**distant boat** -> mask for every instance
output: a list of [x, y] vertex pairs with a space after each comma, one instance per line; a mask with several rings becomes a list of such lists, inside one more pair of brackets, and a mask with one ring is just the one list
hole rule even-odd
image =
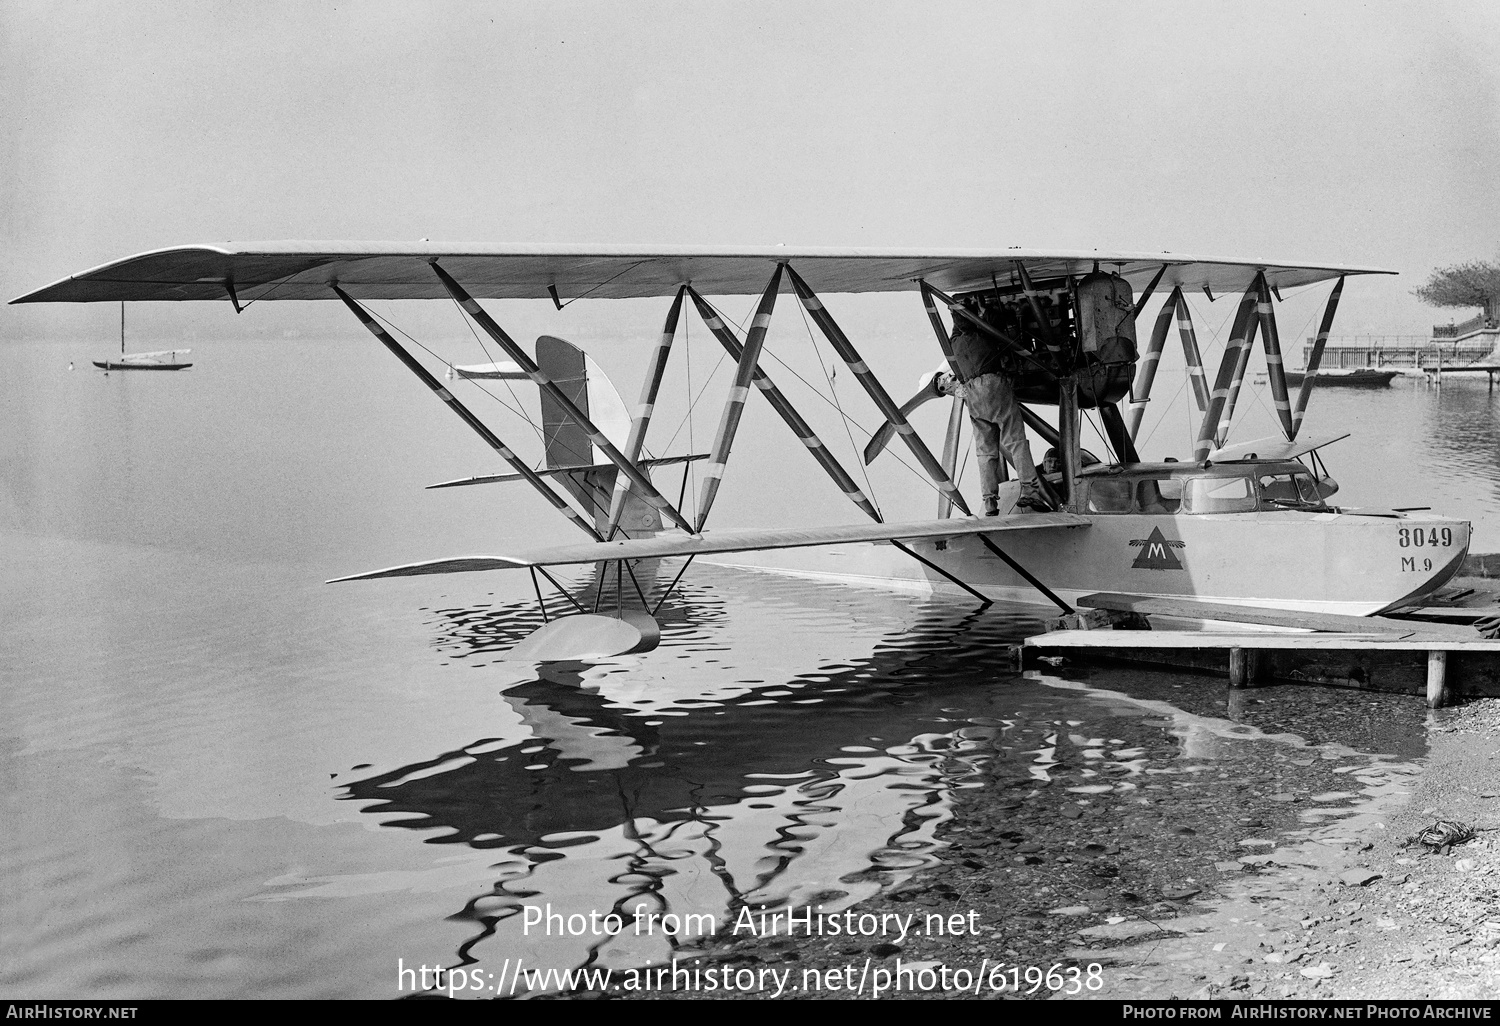
[[191, 363], [177, 361], [178, 355], [190, 353], [192, 349], [182, 349], [129, 354], [125, 353], [124, 302], [121, 306], [120, 329], [121, 355], [118, 359], [97, 360], [91, 361], [95, 367], [108, 371], [115, 370], [179, 370], [191, 367]]
[[[1366, 388], [1379, 388], [1389, 386], [1392, 380], [1403, 372], [1399, 370], [1379, 370], [1364, 368], [1357, 368], [1346, 370], [1321, 370], [1314, 376], [1318, 386], [1332, 386]], [[1301, 385], [1306, 376], [1306, 372], [1286, 370], [1285, 377], [1288, 385]]]

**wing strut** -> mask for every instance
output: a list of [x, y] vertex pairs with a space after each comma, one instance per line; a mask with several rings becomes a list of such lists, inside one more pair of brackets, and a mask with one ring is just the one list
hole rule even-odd
[[972, 514], [950, 477], [905, 418], [886, 390], [864, 362], [817, 296], [790, 265], [785, 266], [801, 302], [835, 350], [854, 373], [870, 397], [897, 431], [939, 489], [967, 516]]
[[588, 434], [592, 443], [627, 476], [645, 501], [666, 515], [689, 534], [698, 534], [671, 503], [655, 489], [645, 474], [633, 460], [627, 459], [599, 429], [592, 423], [563, 391], [544, 374], [532, 359], [434, 259], [430, 265], [451, 296], [539, 387], [550, 395], [568, 416]]
[[1179, 287], [1176, 291], [1179, 299], [1176, 309], [1177, 324], [1197, 409], [1201, 413], [1206, 411], [1208, 404], [1208, 393], [1201, 356], [1188, 305]]
[[1210, 398], [1209, 406], [1201, 423], [1194, 453], [1194, 460], [1203, 461], [1215, 446], [1215, 441], [1229, 395], [1232, 381], [1236, 380], [1236, 369], [1240, 363], [1240, 357], [1253, 341], [1252, 330], [1255, 296], [1254, 291], [1247, 291], [1239, 304]]
[[706, 469], [698, 515], [698, 532], [701, 532], [719, 488], [765, 339], [785, 265], [778, 263], [761, 297], [743, 348], [739, 355], [735, 377], [723, 412], [710, 459]]
[[[857, 506], [878, 523], [883, 521], [879, 512], [812, 429], [763, 370], [757, 367], [752, 380], [782, 419], [828, 474], [839, 489]], [[704, 323], [733, 359], [740, 360], [743, 349], [731, 330], [696, 290], [688, 285], [687, 290]]]
[[1292, 432], [1290, 437], [1294, 439], [1302, 420], [1338, 305], [1345, 279], [1340, 275], [1328, 299], [1314, 346], [1310, 355], [1292, 419]]
[[1145, 354], [1141, 358], [1135, 381], [1132, 386], [1129, 407], [1128, 433], [1132, 441], [1137, 437], [1146, 404], [1149, 399], [1161, 355], [1177, 304], [1181, 299], [1181, 288], [1175, 288], [1165, 302], [1157, 316]]
[[1254, 347], [1255, 337], [1260, 324], [1258, 307], [1259, 283], [1263, 281], [1263, 274], [1258, 274], [1242, 298], [1242, 302], [1250, 302], [1252, 311], [1247, 324], [1244, 345], [1240, 351], [1234, 375], [1221, 420], [1217, 429], [1216, 440], [1221, 446], [1227, 439], [1238, 398]]
[[[1133, 309], [1132, 319], [1136, 321], [1170, 265], [1164, 263], [1142, 292]], [[1174, 292], [1180, 292], [1180, 285]]]
[[597, 541], [603, 540], [596, 530], [540, 477], [418, 362], [380, 325], [355, 301], [335, 283], [331, 288], [368, 330], [394, 354], [430, 389], [493, 449], [498, 453], [556, 508]]
[[[934, 290], [924, 279], [918, 281], [926, 313], [942, 353], [957, 378], [958, 373], [953, 354], [950, 334], [939, 316]], [[944, 441], [942, 469], [952, 478], [956, 470], [959, 440], [966, 403], [962, 397], [955, 396], [952, 401]], [[938, 519], [946, 519], [951, 515], [952, 503], [947, 494], [939, 494]], [[1003, 459], [1000, 464], [1002, 471], [1007, 464]], [[866, 463], [870, 462], [867, 449]]]
[[[684, 293], [687, 287], [683, 286], [678, 291], [669, 309], [660, 340], [651, 357], [643, 385], [640, 401], [635, 411], [626, 445], [625, 456], [632, 461], [638, 461], [665, 371], [668, 357], [676, 334]], [[612, 539], [624, 510], [624, 498], [630, 487], [630, 479], [623, 474], [616, 476], [605, 536]]]
[[1290, 442], [1294, 434], [1281, 348], [1270, 291], [1263, 274], [1259, 277], [1258, 310], [1262, 342], [1266, 357], [1268, 376], [1274, 404], [1285, 435]]

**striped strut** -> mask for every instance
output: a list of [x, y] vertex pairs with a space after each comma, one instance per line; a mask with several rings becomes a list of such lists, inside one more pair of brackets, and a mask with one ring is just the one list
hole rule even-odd
[[793, 268], [787, 265], [787, 271], [801, 302], [840, 357], [851, 369], [881, 412], [897, 431], [933, 481], [966, 514], [972, 514], [947, 473], [908, 423], [899, 408], [879, 381], [869, 370], [842, 330], [827, 312], [822, 302]]
[[1216, 445], [1222, 445], [1226, 441], [1244, 379], [1254, 347], [1255, 338], [1260, 321], [1258, 296], [1260, 283], [1264, 281], [1263, 274], [1258, 274], [1251, 286], [1252, 291], [1246, 293], [1246, 298], [1251, 300], [1252, 313], [1245, 330], [1244, 344], [1239, 353], [1235, 373], [1215, 437]]
[[1201, 423], [1194, 452], [1194, 460], [1205, 460], [1212, 449], [1241, 353], [1250, 343], [1246, 336], [1254, 309], [1255, 296], [1253, 291], [1247, 291], [1242, 298], [1234, 319], [1230, 338], [1225, 348], [1213, 389], [1209, 396], [1208, 408]]
[[702, 530], [720, 486], [724, 466], [730, 453], [762, 349], [780, 285], [784, 265], [778, 264], [761, 298], [739, 358], [735, 376], [718, 428], [708, 470], [703, 485], [698, 513], [698, 532]]
[[546, 390], [569, 417], [577, 424], [632, 483], [646, 502], [666, 515], [681, 528], [694, 535], [698, 533], [656, 489], [634, 461], [626, 458], [555, 383], [551, 382], [530, 357], [435, 260], [430, 264], [444, 286], [458, 303], [538, 386]]
[[[764, 371], [757, 366], [753, 382], [777, 413], [828, 474], [842, 493], [876, 522], [884, 522], [879, 512], [799, 413]], [[733, 359], [739, 361], [743, 348], [733, 334], [702, 297], [689, 286], [688, 291], [703, 321]]]
[[1179, 287], [1173, 291], [1178, 298], [1176, 310], [1177, 325], [1197, 409], [1201, 413], [1206, 411], [1208, 404], [1208, 389], [1199, 348], [1188, 305]]
[[[686, 289], [685, 285], [680, 287], [669, 309], [659, 343], [653, 351], [643, 384], [640, 400], [634, 413], [624, 453], [629, 460], [638, 461], [643, 448], [645, 435], [651, 419], [675, 336]], [[605, 534], [607, 539], [613, 536], [623, 514], [625, 497], [630, 488], [630, 480], [626, 475], [617, 474]]]
[[1333, 288], [1327, 301], [1317, 337], [1309, 359], [1292, 418], [1292, 431], [1291, 438], [1294, 439], [1299, 429], [1313, 386], [1315, 377], [1333, 322], [1345, 280], [1341, 275]]
[[1268, 375], [1273, 401], [1285, 435], [1290, 442], [1294, 434], [1281, 348], [1270, 291], [1262, 274], [1260, 282], [1259, 301], [1257, 308], [1260, 323], [1262, 344], [1266, 355]]
[[604, 540], [596, 530], [543, 479], [539, 476], [418, 362], [377, 322], [365, 310], [337, 285], [331, 285], [332, 289], [368, 330], [408, 367], [419, 379], [560, 512], [566, 516], [596, 541]]
[[1180, 289], [1174, 289], [1162, 307], [1156, 319], [1146, 352], [1142, 358], [1131, 391], [1128, 427], [1128, 433], [1132, 443], [1136, 439], [1146, 404], [1149, 400], [1161, 355], [1176, 306], [1180, 299]]

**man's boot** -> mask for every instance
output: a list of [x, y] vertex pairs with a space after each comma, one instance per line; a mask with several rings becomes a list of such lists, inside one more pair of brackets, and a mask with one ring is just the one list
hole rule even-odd
[[1039, 488], [1033, 479], [1022, 483], [1020, 495], [1016, 504], [1018, 510], [1028, 510], [1038, 512], [1045, 512], [1050, 511], [1050, 506], [1042, 495]]
[[984, 510], [984, 516], [999, 516], [998, 501], [998, 496], [994, 494], [983, 496]]

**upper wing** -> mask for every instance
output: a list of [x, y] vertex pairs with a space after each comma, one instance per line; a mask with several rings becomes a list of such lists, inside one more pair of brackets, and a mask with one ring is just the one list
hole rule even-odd
[[606, 560], [652, 558], [854, 543], [964, 536], [1030, 529], [1086, 527], [1091, 521], [1067, 512], [980, 518], [953, 519], [893, 524], [867, 524], [820, 528], [720, 530], [706, 533], [696, 540], [676, 531], [653, 537], [603, 543], [586, 543], [518, 551], [514, 555], [461, 557], [421, 562], [337, 578], [329, 583], [380, 578], [601, 562]]
[[547, 299], [554, 288], [561, 298], [635, 298], [671, 295], [686, 281], [705, 295], [759, 294], [777, 262], [792, 262], [812, 287], [823, 293], [915, 291], [918, 278], [946, 291], [964, 291], [1010, 281], [1017, 261], [1034, 280], [1086, 274], [1096, 266], [1121, 273], [1139, 290], [1166, 265], [1160, 288], [1210, 289], [1217, 293], [1242, 292], [1261, 270], [1272, 287], [1287, 288], [1352, 274], [1391, 273], [1376, 268], [1195, 257], [1177, 254], [1005, 249], [924, 250], [860, 248], [511, 245], [294, 241], [177, 247], [148, 252], [96, 267], [19, 297], [11, 302], [228, 301], [231, 287], [239, 301], [333, 299], [332, 283], [359, 299], [448, 299], [448, 294], [429, 266], [435, 260], [478, 299]]

